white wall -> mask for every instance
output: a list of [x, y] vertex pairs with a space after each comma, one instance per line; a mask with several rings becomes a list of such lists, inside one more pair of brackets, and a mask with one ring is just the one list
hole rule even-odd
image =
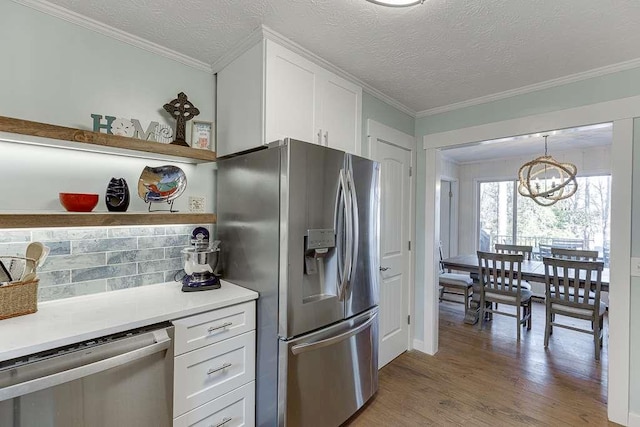
[[[215, 116], [215, 79], [211, 73], [196, 69], [13, 2], [0, 1], [0, 115], [86, 129], [92, 129], [92, 113], [139, 119], [145, 129], [150, 121], [172, 124], [161, 107], [183, 90], [200, 110], [199, 120], [213, 121]], [[12, 185], [4, 185], [2, 210], [61, 210], [56, 201], [59, 191], [96, 193], [103, 195], [111, 176], [125, 176], [132, 192], [131, 211], [145, 210], [144, 204], [137, 197], [137, 180], [144, 166], [170, 163], [37, 147], [26, 147], [0, 142], [0, 165], [5, 177], [10, 176]], [[189, 195], [201, 195], [207, 198], [207, 210], [214, 210], [214, 165], [197, 166], [183, 165], [189, 181], [186, 193], [178, 199], [175, 206], [184, 211]], [[102, 200], [97, 209], [105, 210]]]

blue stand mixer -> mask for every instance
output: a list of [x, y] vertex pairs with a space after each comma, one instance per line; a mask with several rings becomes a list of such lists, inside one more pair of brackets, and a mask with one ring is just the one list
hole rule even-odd
[[203, 227], [196, 227], [191, 234], [191, 241], [192, 247], [185, 248], [181, 251], [184, 257], [184, 270], [185, 274], [181, 280], [183, 292], [190, 292], [217, 289], [221, 287], [219, 278], [215, 275], [219, 273], [218, 268], [220, 249], [220, 241], [216, 240], [210, 246], [209, 241], [209, 231]]

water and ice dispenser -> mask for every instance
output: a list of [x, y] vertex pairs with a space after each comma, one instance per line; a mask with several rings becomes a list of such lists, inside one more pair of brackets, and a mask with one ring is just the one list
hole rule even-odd
[[336, 296], [335, 280], [326, 280], [327, 276], [330, 277], [335, 273], [335, 267], [332, 267], [334, 255], [333, 249], [336, 245], [335, 233], [334, 229], [309, 229], [305, 235], [304, 250], [304, 302], [309, 302], [328, 297]]

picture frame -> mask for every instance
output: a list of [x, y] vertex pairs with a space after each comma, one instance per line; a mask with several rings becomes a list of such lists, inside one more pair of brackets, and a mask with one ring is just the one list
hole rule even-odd
[[192, 120], [191, 146], [194, 148], [208, 150], [212, 150], [215, 145], [214, 140], [214, 131], [213, 122]]

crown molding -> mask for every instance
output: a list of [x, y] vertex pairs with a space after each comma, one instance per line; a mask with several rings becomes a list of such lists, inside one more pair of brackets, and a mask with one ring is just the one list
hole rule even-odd
[[247, 37], [243, 39], [220, 58], [212, 64], [212, 72], [215, 74], [223, 69], [236, 59], [265, 38], [263, 32], [263, 25], [253, 30]]
[[373, 96], [412, 117], [416, 118], [416, 112], [400, 102], [392, 98], [375, 88], [320, 57], [298, 44], [292, 41], [280, 34], [263, 25], [262, 30], [264, 37], [273, 41], [319, 65], [331, 72], [349, 81], [362, 87], [367, 92]]
[[264, 40], [270, 40], [305, 58], [306, 59], [317, 64], [331, 72], [353, 83], [362, 87], [364, 91], [410, 116], [416, 118], [416, 112], [410, 108], [385, 94], [354, 76], [339, 68], [298, 44], [294, 42], [282, 35], [263, 25], [257, 28], [247, 37], [212, 65], [213, 72], [217, 73], [256, 44]]
[[208, 64], [139, 37], [97, 21], [69, 10], [43, 0], [13, 0], [14, 2], [49, 15], [77, 25], [87, 29], [147, 51], [167, 58], [201, 71], [213, 73], [212, 67]]
[[421, 111], [416, 113], [416, 118], [421, 118], [490, 102], [504, 99], [515, 96], [555, 87], [609, 74], [640, 67], [640, 58], [631, 60], [598, 68], [530, 85], [510, 90], [468, 100], [444, 106]]

